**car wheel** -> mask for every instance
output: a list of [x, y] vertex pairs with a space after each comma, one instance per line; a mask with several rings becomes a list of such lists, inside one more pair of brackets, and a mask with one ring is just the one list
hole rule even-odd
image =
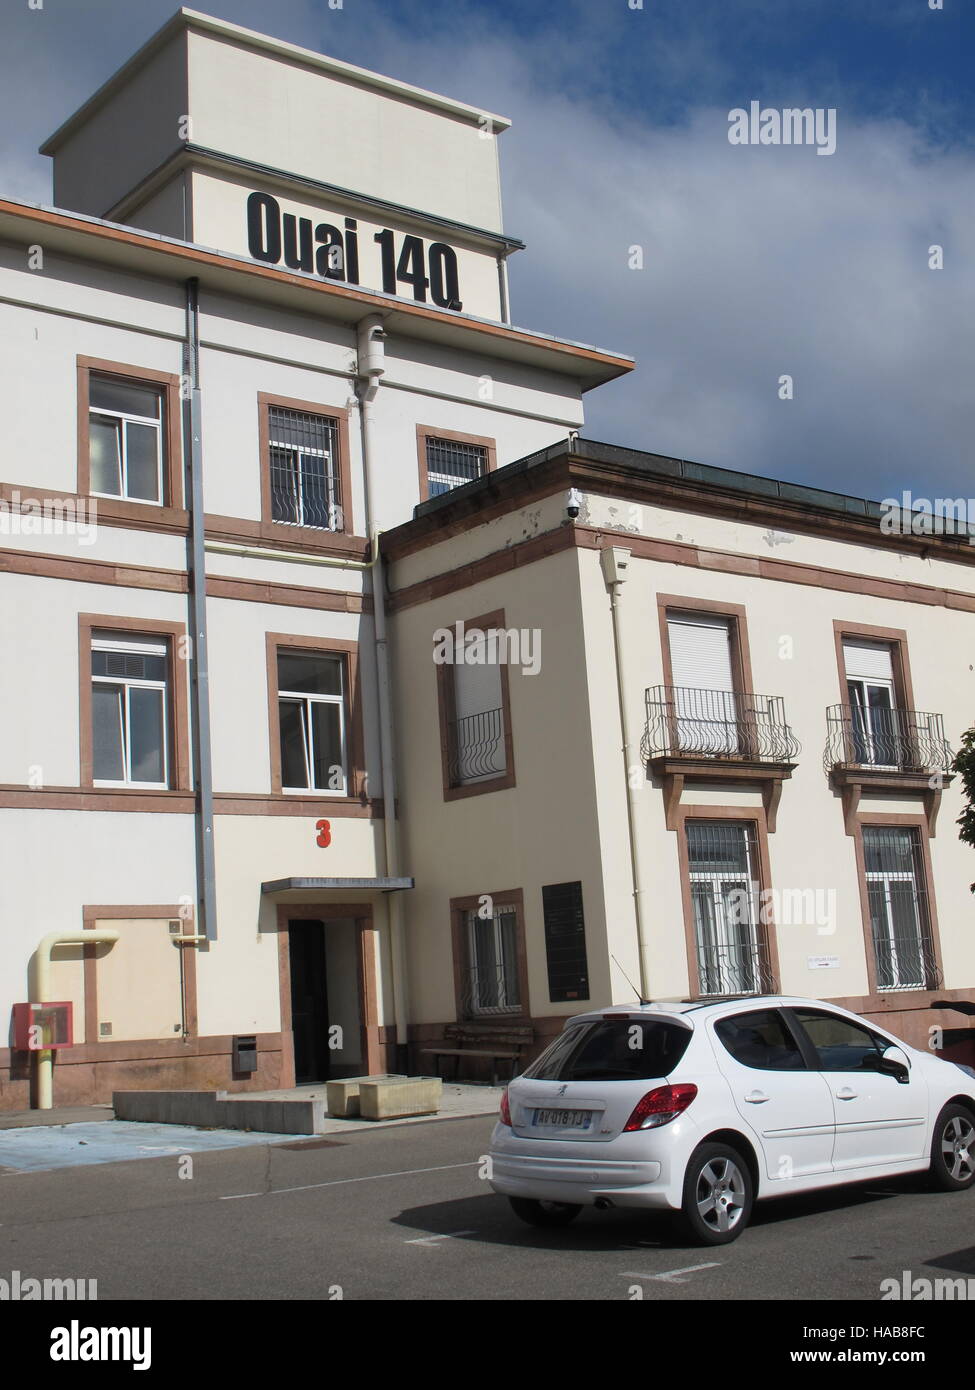
[[930, 1175], [934, 1185], [943, 1190], [956, 1191], [967, 1189], [975, 1182], [975, 1126], [971, 1112], [956, 1104], [949, 1104], [940, 1113], [934, 1127], [931, 1152]]
[[553, 1228], [566, 1226], [577, 1217], [582, 1208], [578, 1205], [549, 1201], [510, 1197], [509, 1202], [514, 1212], [525, 1222], [536, 1227]]
[[696, 1242], [707, 1245], [726, 1244], [736, 1239], [749, 1223], [753, 1201], [753, 1183], [747, 1164], [738, 1152], [723, 1144], [707, 1143], [700, 1146], [691, 1156], [685, 1173], [682, 1210], [683, 1225]]

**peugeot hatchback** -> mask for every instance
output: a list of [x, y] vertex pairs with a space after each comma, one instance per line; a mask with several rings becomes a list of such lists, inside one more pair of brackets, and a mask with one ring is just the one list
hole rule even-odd
[[584, 1206], [658, 1209], [680, 1213], [687, 1233], [704, 1245], [728, 1243], [746, 1228], [754, 1200], [924, 1170], [941, 1189], [959, 1191], [975, 1183], [975, 1071], [908, 1046], [877, 1026], [837, 1007], [810, 999], [750, 996], [746, 999], [619, 1006], [574, 1017], [544, 1053], [507, 1087], [491, 1141], [492, 1185], [525, 1221], [542, 1226], [567, 1225]]

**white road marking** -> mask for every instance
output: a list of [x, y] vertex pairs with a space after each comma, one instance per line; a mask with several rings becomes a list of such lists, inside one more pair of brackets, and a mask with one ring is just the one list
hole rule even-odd
[[688, 1283], [689, 1279], [679, 1276], [685, 1276], [703, 1270], [720, 1266], [721, 1262], [709, 1262], [694, 1266], [668, 1271], [649, 1274], [633, 1272], [625, 1272], [619, 1276], [631, 1278], [672, 1283]]
[[265, 1192], [222, 1195], [219, 1200], [233, 1200], [311, 1190], [333, 1186], [405, 1176], [473, 1167], [479, 1167], [479, 1162], [471, 1162], [401, 1171], [337, 1180], [282, 1189], [271, 1189]]
[[433, 1246], [444, 1241], [469, 1235], [475, 1234], [475, 1230], [465, 1230], [461, 1231], [442, 1234], [420, 1238], [414, 1238], [406, 1241], [403, 1243], [427, 1246]]

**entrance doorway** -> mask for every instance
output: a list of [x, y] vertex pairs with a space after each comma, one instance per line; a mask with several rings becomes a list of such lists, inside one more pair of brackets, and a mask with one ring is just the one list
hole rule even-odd
[[324, 925], [321, 921], [300, 920], [288, 922], [292, 1025], [296, 1085], [326, 1080], [329, 1076], [329, 1045], [328, 994]]
[[283, 1027], [290, 1030], [293, 1046], [294, 1084], [301, 1085], [364, 1074], [378, 1069], [378, 1028], [375, 1018], [375, 958], [371, 918], [340, 915], [337, 908], [323, 905], [316, 909], [280, 909], [279, 931], [281, 943]]

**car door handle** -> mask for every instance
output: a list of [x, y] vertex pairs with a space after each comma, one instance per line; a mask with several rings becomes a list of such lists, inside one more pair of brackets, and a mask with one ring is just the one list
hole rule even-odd
[[837, 1099], [844, 1100], [851, 1100], [857, 1098], [857, 1094], [851, 1087], [845, 1087], [835, 1093]]
[[744, 1096], [744, 1100], [748, 1103], [759, 1104], [767, 1102], [770, 1098], [764, 1093], [758, 1090], [754, 1090]]

